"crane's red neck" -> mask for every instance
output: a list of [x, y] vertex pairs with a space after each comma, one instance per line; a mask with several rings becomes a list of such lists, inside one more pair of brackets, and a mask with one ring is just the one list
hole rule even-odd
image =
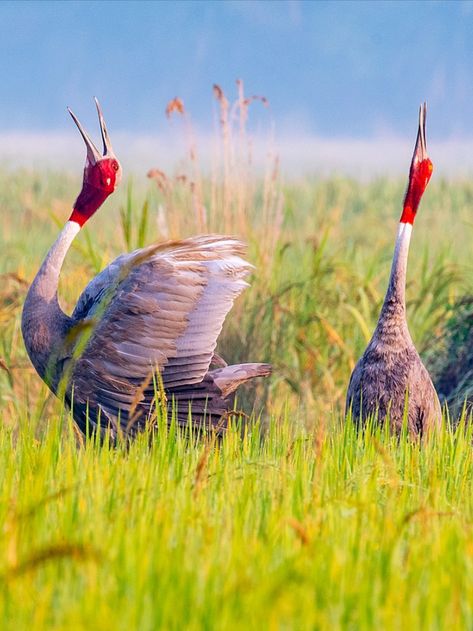
[[427, 158], [411, 166], [408, 187], [404, 198], [403, 211], [400, 221], [403, 223], [413, 224], [422, 196], [424, 193], [433, 171], [433, 165], [429, 158]]
[[85, 223], [98, 209], [104, 202], [110, 194], [114, 192], [119, 180], [120, 167], [118, 161], [114, 158], [104, 158], [92, 165], [88, 160], [84, 172], [84, 176], [82, 189], [74, 205], [70, 220], [78, 223], [81, 228]]

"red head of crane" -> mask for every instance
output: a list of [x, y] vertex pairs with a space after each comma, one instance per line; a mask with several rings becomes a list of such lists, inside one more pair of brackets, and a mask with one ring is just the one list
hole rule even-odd
[[[214, 352], [223, 322], [235, 299], [247, 285], [245, 279], [252, 267], [242, 257], [246, 248], [233, 237], [209, 235], [151, 246], [119, 257], [90, 282], [81, 295], [71, 316], [67, 316], [59, 306], [57, 294], [60, 271], [68, 249], [81, 228], [115, 189], [121, 179], [121, 167], [113, 152], [101, 108], [96, 101], [104, 149], [102, 156], [74, 114], [70, 112], [86, 144], [87, 155], [82, 188], [69, 219], [42, 264], [27, 294], [22, 315], [22, 331], [27, 351], [37, 371], [54, 393], [64, 395], [76, 422], [84, 433], [108, 430], [113, 438], [119, 434], [132, 435], [147, 424], [156, 412], [157, 398], [165, 401], [169, 412], [179, 424], [187, 426], [190, 417], [193, 427], [222, 427], [233, 405], [233, 396], [238, 386], [251, 378], [270, 375], [270, 365], [254, 363], [229, 366]], [[88, 333], [85, 340], [80, 336], [84, 329]]]
[[419, 122], [419, 126], [417, 138], [413, 156], [410, 168], [408, 185], [404, 199], [403, 210], [400, 221], [402, 223], [407, 223], [413, 225], [420, 201], [425, 191], [433, 171], [433, 165], [427, 154], [425, 132], [426, 104], [420, 107]]
[[114, 154], [101, 109], [97, 99], [95, 99], [103, 143], [103, 157], [73, 112], [68, 108], [70, 114], [77, 126], [84, 140], [87, 150], [87, 157], [84, 172], [82, 189], [74, 204], [70, 220], [82, 227], [120, 183], [122, 172], [120, 164]]

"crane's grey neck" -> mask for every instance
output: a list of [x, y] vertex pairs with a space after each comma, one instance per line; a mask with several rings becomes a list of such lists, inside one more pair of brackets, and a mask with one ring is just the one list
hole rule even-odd
[[68, 221], [46, 256], [28, 292], [25, 302], [22, 315], [22, 331], [27, 351], [33, 364], [40, 375], [44, 379], [51, 385], [51, 379], [47, 379], [47, 372], [50, 368], [51, 358], [57, 351], [71, 324], [70, 318], [64, 314], [59, 305], [57, 293], [60, 273], [64, 260], [72, 242], [80, 230], [80, 226], [76, 222]]
[[410, 242], [412, 231], [412, 225], [408, 223], [400, 223], [395, 248], [388, 288], [378, 322], [378, 329], [384, 329], [393, 325], [398, 325], [394, 328], [401, 328], [405, 334], [407, 331], [405, 290], [408, 255]]

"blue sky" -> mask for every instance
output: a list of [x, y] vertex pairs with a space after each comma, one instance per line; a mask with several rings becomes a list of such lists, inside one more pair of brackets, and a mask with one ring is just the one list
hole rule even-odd
[[166, 123], [163, 113], [167, 101], [177, 94], [183, 98], [197, 126], [204, 129], [212, 125], [212, 83], [218, 82], [229, 93], [234, 93], [234, 79], [243, 78], [248, 92], [266, 95], [271, 105], [270, 114], [277, 131], [304, 133], [327, 138], [370, 138], [382, 135], [411, 136], [419, 102], [426, 98], [429, 106], [429, 124], [438, 139], [473, 137], [473, 2], [303, 2], [282, 0], [278, 2], [0, 2], [0, 131], [19, 130], [42, 131], [71, 129], [64, 107], [69, 104], [87, 123], [94, 93], [100, 97], [111, 128], [137, 133], [157, 133]]

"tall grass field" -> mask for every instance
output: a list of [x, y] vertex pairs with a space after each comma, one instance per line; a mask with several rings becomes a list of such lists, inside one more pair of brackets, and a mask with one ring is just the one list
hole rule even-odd
[[[466, 414], [445, 413], [443, 430], [421, 442], [373, 426], [361, 435], [342, 414], [349, 375], [373, 331], [387, 284], [405, 181], [385, 178], [363, 183], [341, 177], [282, 180], [276, 158], [269, 156], [267, 170], [254, 177], [243, 145], [235, 147], [223, 132], [218, 160], [210, 174], [202, 175], [191, 134], [187, 159], [170, 174], [153, 165], [148, 177], [128, 178], [80, 234], [66, 260], [60, 287], [62, 307], [69, 312], [87, 281], [119, 253], [159, 240], [203, 232], [238, 234], [248, 242], [248, 258], [256, 266], [250, 285], [228, 317], [217, 351], [228, 361], [270, 361], [275, 369], [271, 379], [241, 392], [238, 405], [244, 412], [221, 442], [187, 437], [161, 426], [151, 444], [145, 435], [128, 447], [106, 448], [80, 440], [67, 411], [47, 390], [30, 365], [21, 340], [20, 313], [27, 287], [65, 219], [80, 187], [80, 179], [61, 172], [0, 169], [0, 629], [8, 629], [362, 629], [471, 629], [473, 625], [473, 433]], [[457, 300], [472, 293], [473, 185], [469, 182], [448, 182], [434, 176], [421, 205], [412, 240], [408, 273], [408, 320], [413, 339], [426, 362], [434, 362]], [[223, 131], [227, 128], [224, 96], [218, 93]], [[245, 141], [243, 124], [237, 142]]]

